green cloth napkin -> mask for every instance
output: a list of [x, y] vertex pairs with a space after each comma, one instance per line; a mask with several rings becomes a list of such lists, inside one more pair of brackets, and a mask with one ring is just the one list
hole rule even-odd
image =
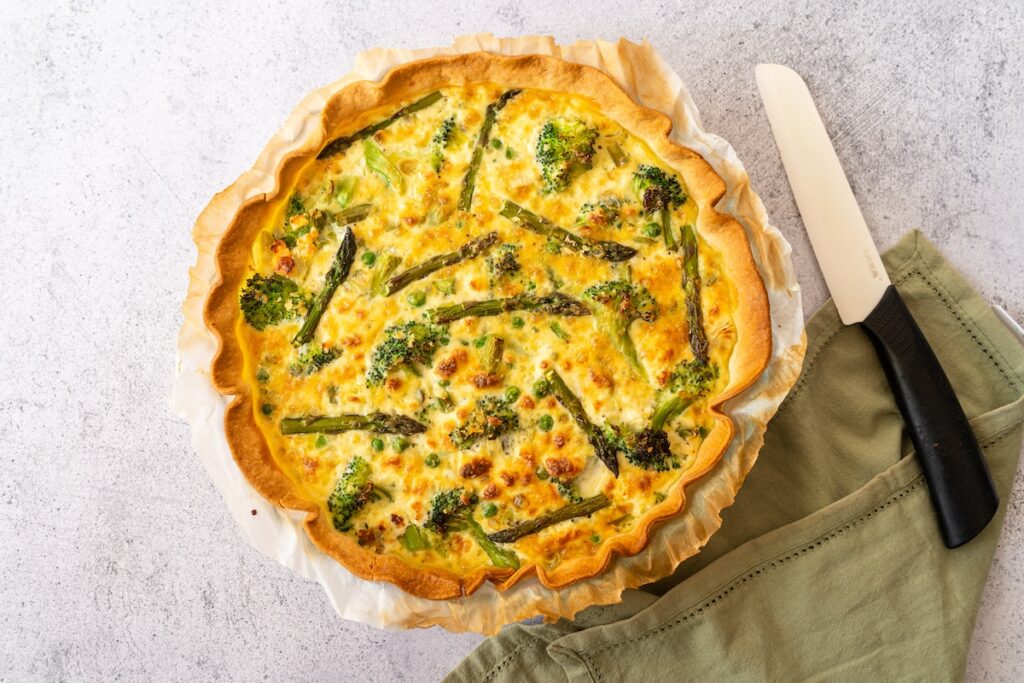
[[809, 343], [802, 375], [770, 424], [760, 457], [717, 533], [699, 554], [682, 563], [674, 575], [640, 590], [626, 591], [621, 604], [587, 609], [571, 622], [509, 626], [482, 644], [447, 677], [450, 681], [843, 680], [958, 680], [962, 677], [974, 619], [1000, 530], [1020, 451], [1024, 413], [1024, 349], [966, 282], [918, 232], [911, 233], [883, 257], [886, 267], [942, 363], [981, 444], [1002, 500], [997, 516], [978, 537], [956, 551], [944, 548], [923, 478], [881, 367], [864, 332], [841, 324], [831, 301], [807, 325]]

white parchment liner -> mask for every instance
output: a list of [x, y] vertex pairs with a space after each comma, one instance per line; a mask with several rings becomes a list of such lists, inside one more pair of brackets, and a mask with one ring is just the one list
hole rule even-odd
[[[548, 618], [569, 617], [587, 606], [619, 602], [622, 591], [667, 576], [682, 561], [697, 552], [721, 525], [720, 511], [729, 505], [758, 456], [767, 422], [797, 379], [805, 349], [800, 293], [786, 240], [770, 225], [762, 202], [749, 186], [749, 179], [733, 148], [724, 140], [702, 130], [698, 112], [683, 83], [648, 43], [584, 41], [561, 47], [550, 37], [537, 36], [503, 40], [481, 34], [461, 37], [449, 48], [414, 50], [371, 50], [357, 55], [353, 72], [305, 97], [249, 170], [228, 188], [216, 195], [197, 220], [193, 236], [199, 252], [184, 305], [184, 323], [178, 337], [178, 359], [170, 406], [192, 426], [192, 444], [245, 537], [258, 550], [304, 576], [319, 581], [339, 616], [380, 627], [404, 628], [440, 625], [452, 631], [496, 632], [502, 625], [541, 614]], [[214, 250], [236, 210], [248, 198], [274, 189], [275, 171], [281, 159], [315, 133], [322, 108], [331, 95], [354, 80], [377, 80], [398, 64], [441, 54], [482, 51], [509, 55], [545, 53], [602, 69], [637, 102], [668, 114], [675, 124], [673, 139], [699, 152], [724, 179], [729, 190], [717, 208], [736, 217], [745, 227], [770, 296], [774, 350], [769, 366], [755, 385], [725, 406], [737, 425], [736, 437], [717, 467], [687, 489], [687, 506], [678, 517], [660, 524], [646, 549], [632, 558], [617, 557], [603, 574], [553, 592], [532, 577], [501, 593], [487, 583], [470, 597], [449, 601], [434, 601], [410, 596], [389, 583], [361, 580], [314, 547], [301, 526], [301, 515], [276, 508], [251, 488], [234, 462], [224, 437], [223, 418], [228, 399], [220, 396], [212, 386], [208, 372], [217, 342], [204, 325], [201, 308], [215, 276]]]

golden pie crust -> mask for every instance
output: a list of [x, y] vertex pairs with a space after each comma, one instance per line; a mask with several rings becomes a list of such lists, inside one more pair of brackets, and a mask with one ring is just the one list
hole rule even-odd
[[[631, 556], [644, 549], [656, 523], [679, 514], [686, 502], [686, 486], [708, 472], [722, 457], [733, 435], [733, 423], [720, 406], [750, 386], [766, 367], [771, 351], [770, 313], [767, 294], [742, 227], [736, 220], [713, 209], [725, 192], [725, 183], [699, 154], [669, 140], [672, 123], [666, 115], [637, 105], [609, 77], [597, 69], [542, 55], [507, 57], [480, 52], [417, 61], [394, 68], [379, 82], [360, 81], [344, 87], [329, 100], [322, 111], [319, 130], [304, 146], [285, 157], [277, 171], [275, 191], [244, 202], [226, 230], [215, 254], [219, 274], [205, 304], [204, 319], [220, 343], [211, 368], [212, 381], [221, 394], [234, 396], [225, 413], [225, 432], [233, 456], [249, 483], [267, 499], [281, 508], [305, 512], [305, 529], [315, 545], [362, 579], [391, 582], [412, 595], [432, 599], [451, 599], [474, 592], [487, 579], [501, 591], [533, 574], [548, 588], [562, 587], [602, 572], [615, 555]], [[605, 541], [594, 555], [568, 558], [552, 569], [526, 562], [517, 570], [485, 566], [462, 577], [450, 571], [413, 567], [395, 555], [380, 554], [335, 529], [319, 503], [303, 497], [278, 465], [255, 418], [253, 389], [243, 376], [244, 356], [235, 332], [240, 313], [236, 294], [248, 272], [252, 242], [265, 226], [276, 204], [292, 188], [304, 166], [331, 140], [353, 132], [372, 122], [382, 108], [397, 108], [422, 94], [441, 87], [493, 82], [510, 88], [530, 88], [581, 95], [593, 101], [598, 109], [645, 143], [684, 179], [689, 195], [698, 205], [697, 229], [702, 239], [713, 246], [739, 295], [732, 313], [737, 337], [729, 364], [729, 384], [708, 402], [716, 423], [699, 448], [694, 464], [682, 474], [663, 500], [646, 511], [631, 532]]]

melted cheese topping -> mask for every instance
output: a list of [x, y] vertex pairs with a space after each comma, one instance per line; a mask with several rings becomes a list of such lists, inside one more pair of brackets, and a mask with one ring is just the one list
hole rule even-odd
[[[397, 541], [410, 522], [422, 526], [434, 493], [460, 487], [480, 497], [474, 516], [488, 534], [567, 504], [555, 477], [568, 481], [583, 498], [603, 491], [613, 503], [595, 514], [556, 524], [505, 546], [525, 561], [552, 568], [566, 558], [595, 553], [601, 543], [631, 530], [635, 521], [690, 467], [709, 419], [706, 398], [697, 400], [666, 428], [679, 467], [660, 472], [635, 467], [620, 455], [618, 479], [596, 458], [584, 434], [553, 396], [536, 398], [530, 389], [549, 367], [557, 370], [596, 424], [615, 423], [640, 428], [649, 420], [665, 379], [678, 363], [691, 358], [680, 254], [667, 251], [661, 238], [645, 238], [646, 219], [630, 185], [639, 163], [667, 168], [646, 146], [579, 96], [528, 90], [511, 99], [498, 114], [478, 173], [471, 213], [455, 210], [486, 107], [505, 91], [498, 85], [443, 88], [444, 99], [379, 131], [372, 138], [405, 177], [402, 191], [368, 169], [360, 142], [336, 157], [310, 161], [293, 190], [307, 212], [290, 219], [290, 228], [302, 228], [310, 209], [340, 210], [334, 195], [346, 177], [358, 180], [351, 204], [371, 203], [371, 216], [352, 225], [360, 246], [349, 276], [336, 291], [316, 329], [312, 348], [340, 348], [340, 357], [307, 376], [288, 370], [301, 353], [290, 344], [302, 319], [289, 320], [259, 331], [240, 321], [238, 332], [246, 359], [246, 372], [257, 394], [256, 415], [278, 463], [308, 497], [324, 506], [346, 464], [356, 455], [371, 463], [374, 483], [392, 495], [365, 504], [352, 519], [351, 533], [377, 552], [398, 554], [412, 566], [443, 568], [462, 575], [491, 562], [469, 533], [428, 534], [433, 548], [410, 552]], [[393, 369], [382, 387], [367, 386], [366, 374], [374, 348], [388, 325], [422, 318], [425, 310], [445, 304], [556, 290], [582, 301], [585, 288], [599, 282], [628, 278], [651, 291], [661, 310], [656, 322], [634, 321], [629, 329], [650, 380], [636, 373], [599, 325], [599, 316], [565, 317], [525, 311], [456, 321], [448, 326], [451, 340], [434, 354], [432, 367]], [[502, 243], [517, 245], [521, 271], [508, 278], [491, 278], [485, 255], [443, 269], [389, 297], [370, 295], [371, 278], [387, 254], [402, 259], [397, 272], [494, 230]], [[565, 191], [545, 194], [536, 152], [539, 129], [554, 116], [580, 119], [600, 132], [592, 167], [576, 176]], [[712, 361], [720, 371], [709, 397], [728, 384], [728, 362], [735, 339], [730, 313], [736, 294], [707, 244], [699, 242], [703, 316]], [[357, 431], [331, 435], [281, 435], [279, 423], [284, 416], [330, 415], [378, 411], [415, 416], [429, 429], [400, 443], [394, 437]], [[506, 198], [575, 233], [636, 247], [639, 254], [619, 265], [564, 249], [553, 254], [545, 238], [519, 227], [497, 213]], [[458, 449], [448, 436], [482, 396], [502, 396], [509, 386], [521, 389], [514, 406], [521, 427], [501, 438]], [[294, 262], [288, 276], [309, 292], [318, 292], [339, 245], [340, 227], [300, 235], [286, 255]], [[253, 271], [269, 276], [280, 263], [289, 198], [253, 246]], [[506, 340], [499, 382], [479, 389], [473, 378], [485, 373], [476, 340], [493, 334]], [[581, 204], [611, 198], [621, 199], [621, 226], [577, 225]], [[432, 137], [444, 120], [453, 116], [457, 131], [438, 174], [431, 168]], [[674, 226], [697, 223], [692, 199], [671, 212]], [[629, 159], [618, 167], [607, 150], [610, 142], [618, 143]], [[450, 411], [438, 406], [437, 399], [448, 392], [454, 404]], [[554, 420], [549, 432], [536, 426], [544, 415]], [[368, 268], [361, 255], [373, 251], [377, 263]], [[490, 468], [463, 467], [483, 460]], [[497, 512], [484, 517], [489, 503]]]

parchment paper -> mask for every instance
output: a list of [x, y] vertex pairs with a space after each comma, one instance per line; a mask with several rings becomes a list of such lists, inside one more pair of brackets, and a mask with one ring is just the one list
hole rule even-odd
[[[757, 457], [767, 422], [797, 379], [805, 349], [800, 293], [790, 255], [790, 246], [768, 220], [763, 204], [749, 186], [749, 179], [734, 150], [726, 141], [702, 130], [698, 112], [683, 83], [648, 43], [584, 41], [561, 47], [551, 37], [535, 36], [504, 40], [482, 34], [457, 38], [451, 47], [420, 50], [371, 50], [357, 55], [353, 72], [305, 97], [250, 170], [212, 200], [198, 219], [193, 233], [198, 253], [184, 306], [184, 323], [178, 337], [178, 360], [170, 405], [192, 425], [192, 445], [224, 498], [244, 537], [258, 550], [304, 576], [319, 581], [339, 616], [380, 627], [404, 628], [440, 625], [450, 630], [493, 634], [504, 624], [539, 615], [549, 619], [569, 617], [587, 606], [619, 602], [623, 589], [637, 587], [667, 575], [682, 561], [697, 552], [721, 525], [720, 511], [730, 504]], [[395, 66], [418, 58], [482, 50], [507, 55], [542, 53], [602, 69], [639, 103], [668, 114], [675, 123], [674, 139], [702, 154], [723, 178], [729, 190], [717, 208], [736, 217], [744, 225], [771, 298], [774, 351], [770, 364], [756, 384], [725, 407], [737, 424], [737, 435], [717, 467], [687, 489], [688, 505], [678, 517], [660, 524], [646, 549], [636, 556], [616, 559], [602, 575], [553, 592], [532, 577], [501, 593], [488, 583], [471, 596], [451, 601], [435, 601], [412, 597], [391, 584], [361, 580], [312, 546], [301, 525], [301, 516], [275, 508], [251, 488], [235, 464], [225, 440], [223, 418], [228, 399], [220, 396], [210, 383], [209, 368], [217, 343], [203, 323], [202, 305], [216, 274], [212, 256], [221, 235], [239, 206], [248, 198], [272, 190], [278, 161], [316, 131], [321, 109], [332, 94], [355, 80], [377, 80]]]

